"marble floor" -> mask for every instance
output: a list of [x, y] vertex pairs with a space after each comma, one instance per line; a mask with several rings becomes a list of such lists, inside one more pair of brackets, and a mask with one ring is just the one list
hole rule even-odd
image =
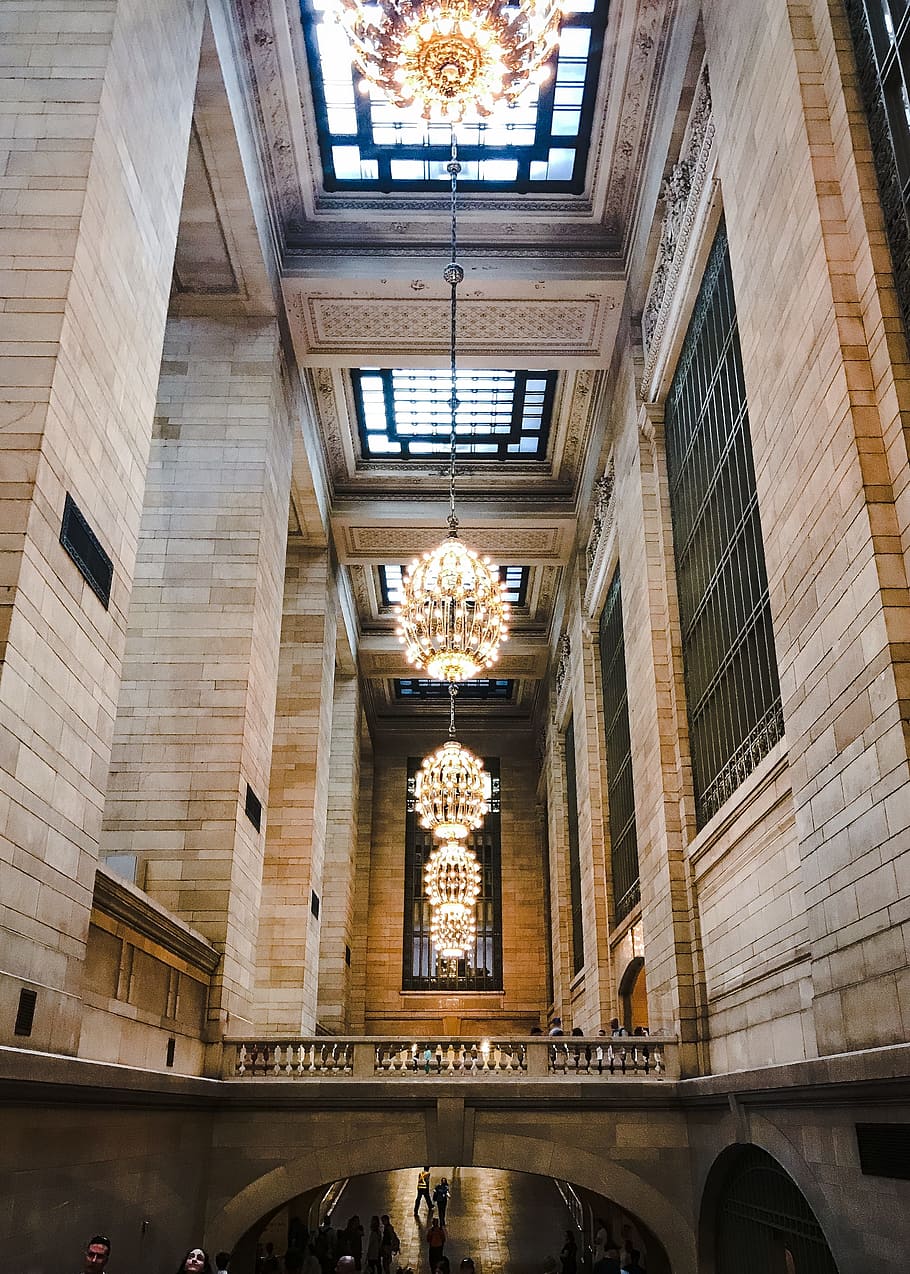
[[[559, 1269], [558, 1255], [564, 1241], [568, 1218], [561, 1196], [551, 1178], [488, 1169], [433, 1167], [430, 1175], [433, 1186], [443, 1175], [449, 1179], [451, 1192], [446, 1221], [448, 1237], [445, 1253], [455, 1274], [462, 1256], [473, 1257], [478, 1274], [542, 1274], [547, 1269]], [[410, 1265], [416, 1274], [429, 1274], [425, 1236], [427, 1228], [425, 1203], [421, 1205], [419, 1223], [413, 1217], [417, 1169], [400, 1172], [368, 1175], [350, 1179], [333, 1212], [333, 1223], [342, 1229], [350, 1215], [357, 1213], [366, 1228], [372, 1215], [388, 1213], [401, 1238], [401, 1266]]]

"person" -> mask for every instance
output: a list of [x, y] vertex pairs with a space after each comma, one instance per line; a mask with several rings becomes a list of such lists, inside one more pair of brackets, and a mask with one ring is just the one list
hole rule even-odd
[[271, 1242], [266, 1242], [265, 1249], [265, 1254], [262, 1268], [263, 1274], [280, 1274], [280, 1261], [274, 1249], [274, 1244]]
[[[225, 1251], [221, 1251], [216, 1254], [215, 1261], [216, 1274], [227, 1274], [231, 1254]], [[289, 1268], [286, 1261], [286, 1269]]]
[[110, 1240], [105, 1236], [99, 1234], [93, 1236], [88, 1240], [83, 1253], [83, 1274], [98, 1274], [105, 1269], [109, 1258], [111, 1249]]
[[205, 1251], [200, 1247], [192, 1247], [186, 1253], [178, 1269], [177, 1274], [213, 1274], [209, 1258]]
[[472, 1258], [466, 1256], [461, 1260], [459, 1269], [461, 1274], [475, 1274], [475, 1264]]
[[618, 1018], [615, 1017], [610, 1021], [611, 1035], [615, 1037], [627, 1036], [628, 1032], [626, 1030], [620, 1023]]
[[595, 1262], [591, 1274], [621, 1274], [621, 1266], [618, 1248], [611, 1241], [605, 1249], [603, 1257], [599, 1260]]
[[571, 1231], [566, 1231], [566, 1240], [561, 1251], [561, 1274], [577, 1274], [577, 1244], [574, 1236]]
[[446, 1230], [437, 1219], [433, 1219], [427, 1231], [427, 1238], [430, 1272], [435, 1271], [444, 1253], [444, 1248], [447, 1236]]
[[299, 1215], [294, 1215], [289, 1219], [288, 1228], [287, 1247], [304, 1253], [308, 1243], [308, 1232]]
[[[602, 1217], [598, 1217], [596, 1221], [596, 1228], [594, 1238], [594, 1250], [593, 1259], [595, 1263], [603, 1259], [607, 1248], [610, 1244], [610, 1237], [605, 1222]], [[601, 1030], [600, 1035], [604, 1034]]]
[[370, 1222], [369, 1231], [367, 1236], [366, 1255], [367, 1274], [380, 1274], [380, 1254], [381, 1232], [379, 1215], [372, 1215]]
[[380, 1244], [380, 1257], [383, 1274], [390, 1274], [392, 1255], [400, 1252], [400, 1241], [388, 1215], [383, 1213], [381, 1220], [383, 1226]]
[[301, 1274], [304, 1263], [304, 1255], [298, 1248], [290, 1248], [285, 1252], [284, 1262], [286, 1274]]
[[450, 1274], [450, 1263], [448, 1258], [443, 1254], [438, 1263], [436, 1269], [436, 1274]]
[[364, 1228], [358, 1215], [354, 1214], [349, 1220], [345, 1229], [345, 1234], [350, 1255], [354, 1258], [355, 1270], [360, 1271], [362, 1263]]
[[449, 1196], [449, 1187], [447, 1178], [443, 1176], [436, 1186], [433, 1192], [433, 1198], [439, 1217], [440, 1223], [445, 1226], [447, 1208]]
[[313, 1245], [308, 1243], [303, 1259], [301, 1274], [322, 1274], [322, 1267]]
[[355, 1269], [354, 1256], [346, 1254], [340, 1256], [336, 1263], [335, 1270], [335, 1274], [355, 1274]]
[[414, 1205], [414, 1215], [416, 1219], [419, 1215], [419, 1208], [422, 1198], [426, 1201], [428, 1216], [428, 1220], [432, 1218], [433, 1212], [433, 1203], [430, 1194], [430, 1167], [426, 1164], [418, 1174], [417, 1187], [417, 1193]]
[[552, 1024], [548, 1032], [549, 1036], [563, 1036], [564, 1033], [562, 1027], [561, 1018], [557, 1016], [553, 1020]]
[[640, 1254], [637, 1248], [628, 1248], [622, 1260], [620, 1268], [625, 1274], [646, 1274], [640, 1263]]

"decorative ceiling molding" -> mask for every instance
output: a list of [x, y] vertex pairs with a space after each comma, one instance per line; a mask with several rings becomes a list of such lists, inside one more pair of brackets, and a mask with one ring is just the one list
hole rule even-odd
[[[303, 365], [325, 364], [398, 366], [417, 357], [439, 361], [446, 355], [449, 333], [449, 303], [438, 281], [430, 289], [420, 280], [411, 285], [385, 279], [369, 287], [338, 280], [321, 286], [288, 277], [283, 284], [297, 355]], [[506, 296], [502, 285], [471, 288], [459, 300], [459, 348], [477, 366], [500, 366], [505, 358], [543, 369], [559, 364], [601, 367], [608, 363], [619, 321], [624, 283], [612, 282], [596, 289], [542, 283], [521, 286], [511, 285]]]
[[[406, 561], [435, 547], [442, 533], [439, 525], [403, 525], [399, 523], [366, 525], [347, 522], [336, 516], [333, 523], [340, 556], [348, 563], [357, 561], [382, 564], [392, 561]], [[471, 545], [479, 552], [490, 554], [495, 560], [526, 564], [536, 562], [565, 562], [571, 550], [574, 525], [571, 519], [560, 525], [530, 527], [512, 523], [486, 527], [474, 525], [464, 516], [463, 523], [470, 526]]]

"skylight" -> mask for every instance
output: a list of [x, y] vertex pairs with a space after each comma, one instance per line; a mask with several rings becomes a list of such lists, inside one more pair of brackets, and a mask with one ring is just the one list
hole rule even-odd
[[[506, 584], [505, 600], [513, 606], [520, 606], [526, 604], [529, 573], [529, 566], [499, 566], [500, 580]], [[400, 565], [379, 565], [380, 592], [383, 606], [393, 606], [399, 603], [401, 599], [402, 578], [405, 568]]]
[[[456, 374], [456, 390], [459, 402], [456, 420], [456, 453], [475, 459], [506, 460], [545, 460], [557, 372], [459, 370]], [[445, 370], [424, 370], [362, 369], [351, 371], [363, 458], [419, 459], [449, 456], [451, 375]]]
[[[566, 0], [556, 70], [542, 87], [533, 86], [516, 102], [484, 122], [456, 126], [462, 170], [458, 186], [465, 190], [582, 191], [586, 164], [609, 0]], [[300, 0], [326, 189], [425, 190], [448, 187], [449, 124], [431, 125], [411, 113], [394, 109], [377, 92], [366, 96], [357, 88], [361, 78], [352, 66], [347, 36], [326, 14], [331, 0]]]
[[[495, 700], [504, 701], [511, 700], [514, 684], [512, 680], [500, 679], [467, 680], [459, 684], [457, 698], [461, 700], [484, 701]], [[395, 679], [394, 686], [395, 698], [399, 700], [421, 700], [426, 701], [445, 700], [448, 704], [449, 696], [449, 688], [447, 683], [429, 680], [409, 679]]]

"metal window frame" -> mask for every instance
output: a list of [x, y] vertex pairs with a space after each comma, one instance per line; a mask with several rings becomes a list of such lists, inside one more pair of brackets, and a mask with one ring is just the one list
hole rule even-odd
[[[873, 159], [905, 335], [910, 342], [910, 123], [897, 112], [889, 109], [889, 83], [899, 80], [910, 96], [910, 6], [899, 21], [893, 40], [885, 41], [876, 37], [873, 18], [868, 0], [845, 0], [861, 92], [868, 123]], [[899, 153], [903, 155], [903, 165], [907, 172], [906, 180], [901, 180]]]
[[[533, 144], [525, 146], [487, 146], [460, 140], [459, 153], [464, 169], [481, 160], [517, 160], [519, 176], [510, 181], [481, 181], [463, 175], [458, 182], [462, 191], [499, 192], [583, 193], [609, 12], [609, 0], [596, 0], [593, 12], [565, 14], [562, 26], [591, 30], [577, 133], [563, 134], [552, 132], [556, 90], [556, 74], [540, 87]], [[357, 133], [339, 135], [330, 131], [325, 86], [316, 32], [318, 19], [308, 0], [301, 0], [301, 15], [325, 191], [439, 192], [445, 189], [450, 179], [445, 174], [438, 180], [403, 180], [392, 177], [391, 160], [419, 160], [444, 164], [450, 155], [447, 137], [435, 145], [401, 145], [377, 144], [374, 139], [370, 100], [357, 91], [361, 75], [351, 67]], [[332, 149], [336, 146], [357, 146], [363, 159], [376, 161], [378, 177], [346, 179], [336, 177]], [[550, 149], [575, 151], [571, 180], [531, 179], [531, 163], [548, 161]]]
[[783, 719], [729, 253], [724, 222], [720, 223], [664, 408], [665, 442], [697, 823], [700, 829], [716, 812], [783, 734]]
[[[492, 967], [488, 973], [476, 967], [476, 949], [474, 965], [460, 961], [457, 975], [443, 977], [434, 971], [436, 962], [430, 939], [429, 906], [424, 887], [424, 865], [433, 847], [433, 834], [421, 828], [415, 813], [416, 776], [421, 764], [420, 758], [409, 757], [407, 761], [407, 804], [405, 846], [405, 877], [402, 964], [402, 990], [438, 992], [499, 992], [503, 991], [501, 840], [501, 780], [499, 758], [484, 758], [484, 765], [491, 779], [490, 807], [482, 828], [472, 834], [467, 843], [477, 855], [481, 868], [481, 893], [478, 899], [478, 944], [489, 940]], [[426, 972], [415, 970], [415, 960]]]
[[613, 888], [613, 912], [617, 923], [630, 913], [640, 900], [640, 882], [626, 669], [625, 659], [620, 571], [618, 566], [609, 587], [599, 622], [599, 642], [608, 798], [608, 820]]
[[[448, 457], [450, 443], [448, 407], [450, 372], [437, 369], [388, 368], [354, 368], [350, 373], [361, 454], [364, 461], [377, 463], [433, 465]], [[459, 372], [457, 377], [480, 377], [505, 374], [513, 377], [509, 434], [456, 434], [456, 454], [477, 463], [546, 463], [559, 372], [521, 369], [491, 369], [487, 371], [467, 369]], [[394, 378], [398, 376], [422, 376], [430, 374], [439, 375], [440, 389], [445, 389], [444, 414], [444, 431], [417, 436], [400, 433], [396, 410]], [[385, 421], [384, 433], [368, 430], [363, 395], [363, 381], [379, 377], [382, 384]], [[539, 429], [525, 429], [525, 405], [529, 382], [545, 381]], [[370, 452], [370, 436], [382, 437], [402, 448], [398, 453]], [[509, 446], [517, 446], [528, 437], [536, 443], [536, 451], [509, 451]], [[411, 452], [413, 445], [422, 446], [432, 442], [436, 450]], [[463, 394], [459, 399], [459, 410], [470, 406], [470, 398]], [[495, 448], [495, 452], [474, 450], [478, 446]]]
[[[393, 682], [393, 693], [398, 702], [444, 702], [448, 710], [450, 692], [447, 683], [421, 678], [396, 678]], [[458, 702], [512, 702], [515, 681], [508, 679], [476, 679], [460, 683], [458, 687]]]
[[576, 760], [575, 751], [574, 718], [570, 716], [564, 732], [566, 794], [566, 808], [568, 837], [573, 974], [578, 975], [584, 967], [585, 961], [580, 856]]

